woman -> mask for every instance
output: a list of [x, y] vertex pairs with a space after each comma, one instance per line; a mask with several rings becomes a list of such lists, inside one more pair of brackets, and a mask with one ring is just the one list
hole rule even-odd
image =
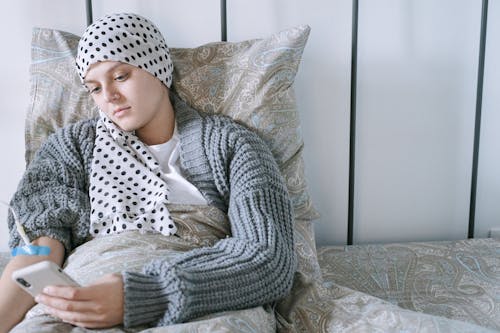
[[[0, 332], [5, 332], [16, 324], [34, 304], [33, 299], [12, 283], [10, 277], [13, 270], [47, 258], [60, 265], [71, 251], [91, 238], [124, 232], [160, 233], [168, 237], [176, 237], [176, 227], [168, 210], [169, 202], [214, 206], [227, 212], [232, 234], [210, 246], [197, 248], [167, 259], [146, 263], [142, 273], [124, 271], [106, 275], [86, 287], [49, 287], [35, 299], [48, 307], [50, 314], [74, 325], [91, 328], [108, 327], [120, 324], [130, 328], [139, 325], [160, 326], [183, 322], [209, 313], [247, 308], [273, 302], [285, 296], [291, 289], [296, 262], [293, 250], [293, 222], [292, 207], [283, 179], [268, 147], [255, 133], [223, 116], [203, 115], [192, 109], [170, 91], [173, 68], [168, 48], [161, 33], [149, 20], [134, 14], [113, 14], [100, 19], [87, 28], [78, 45], [77, 72], [100, 110], [100, 118], [80, 122], [60, 130], [45, 142], [28, 168], [11, 203], [18, 213], [33, 244], [50, 246], [50, 256], [16, 256], [7, 266], [0, 281]], [[19, 237], [10, 218], [11, 246], [19, 245]]]

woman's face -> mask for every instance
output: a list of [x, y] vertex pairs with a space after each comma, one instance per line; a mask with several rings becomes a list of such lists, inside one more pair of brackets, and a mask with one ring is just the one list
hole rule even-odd
[[163, 83], [148, 72], [137, 67], [124, 63], [112, 61], [94, 63], [88, 71], [85, 80], [85, 84], [96, 104], [115, 124], [125, 131], [135, 131], [140, 139], [143, 133], [147, 138], [152, 135], [151, 131], [158, 130], [159, 127], [165, 129], [172, 116], [169, 101], [168, 90]]

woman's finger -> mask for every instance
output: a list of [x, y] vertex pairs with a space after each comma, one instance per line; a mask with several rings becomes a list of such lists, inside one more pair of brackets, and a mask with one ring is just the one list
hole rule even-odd
[[36, 302], [40, 303], [52, 308], [59, 310], [70, 312], [95, 312], [95, 303], [88, 301], [74, 301], [69, 299], [57, 297], [49, 296], [45, 294], [39, 294], [35, 299]]
[[90, 299], [88, 294], [89, 294], [86, 287], [62, 286], [48, 286], [43, 289], [43, 294], [48, 296], [62, 298], [72, 300], [78, 300], [82, 301]]
[[109, 325], [105, 325], [101, 322], [70, 322], [72, 325], [84, 328], [99, 328], [108, 327], [115, 326], [111, 324]]
[[48, 313], [53, 316], [58, 318], [65, 322], [72, 323], [79, 323], [83, 324], [90, 323], [95, 323], [99, 322], [102, 328], [107, 325], [102, 314], [95, 313], [91, 312], [76, 312], [60, 310], [52, 307], [47, 309]]

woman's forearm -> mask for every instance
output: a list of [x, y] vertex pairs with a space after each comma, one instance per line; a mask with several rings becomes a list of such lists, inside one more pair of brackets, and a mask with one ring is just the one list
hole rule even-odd
[[12, 258], [5, 268], [0, 279], [0, 319], [0, 333], [6, 333], [13, 327], [22, 320], [27, 311], [35, 304], [33, 297], [24, 291], [13, 282], [11, 278], [12, 272], [18, 269], [43, 260], [50, 260], [61, 266], [64, 258], [64, 248], [60, 242], [47, 237], [41, 237], [33, 242], [33, 244], [47, 246], [51, 248], [51, 253], [47, 256], [17, 256]]

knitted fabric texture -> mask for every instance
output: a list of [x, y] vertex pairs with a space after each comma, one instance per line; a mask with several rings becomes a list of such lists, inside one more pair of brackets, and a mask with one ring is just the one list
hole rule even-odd
[[149, 20], [136, 14], [128, 13], [118, 13], [105, 16], [87, 27], [78, 44], [78, 53], [76, 59], [76, 67], [82, 83], [90, 66], [96, 62], [105, 61], [118, 61], [132, 65], [147, 71], [161, 81], [170, 89], [172, 82], [173, 65], [170, 56], [170, 52], [164, 38], [156, 26]]
[[[200, 248], [183, 253], [171, 261], [156, 260], [146, 265], [143, 273], [123, 272], [125, 298], [124, 326], [131, 327], [144, 324], [158, 326], [182, 322], [210, 313], [247, 308], [273, 302], [287, 295], [291, 288], [296, 265], [294, 252], [292, 207], [285, 184], [270, 150], [258, 135], [225, 117], [199, 114], [176, 98], [174, 104], [181, 144], [181, 165], [189, 181], [197, 187], [209, 203], [227, 212], [231, 226], [232, 237], [222, 239], [213, 246]], [[96, 119], [77, 123], [61, 130], [50, 137], [38, 152], [27, 170], [11, 203], [17, 211], [29, 237], [49, 236], [63, 242], [67, 253], [88, 239], [90, 207], [88, 195], [89, 173], [94, 145]], [[9, 215], [10, 247], [16, 246], [21, 241]]]

